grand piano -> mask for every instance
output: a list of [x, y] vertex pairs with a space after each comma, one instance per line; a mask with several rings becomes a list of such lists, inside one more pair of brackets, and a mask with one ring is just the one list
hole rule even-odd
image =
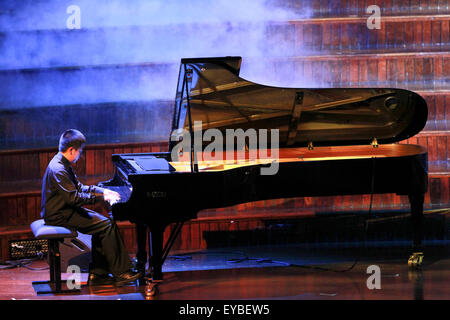
[[[269, 87], [239, 77], [241, 57], [181, 59], [168, 153], [115, 154], [111, 157], [117, 171], [113, 178], [99, 185], [121, 193], [121, 201], [110, 205], [114, 219], [134, 222], [137, 226], [137, 256], [141, 267], [145, 265], [147, 257], [146, 247], [147, 231], [149, 242], [149, 275], [154, 283], [163, 279], [162, 265], [184, 221], [195, 218], [201, 209], [217, 208], [259, 200], [295, 197], [393, 193], [400, 195], [408, 195], [411, 206], [412, 234], [412, 254], [408, 262], [412, 266], [419, 266], [423, 258], [422, 246], [423, 204], [427, 186], [428, 174], [427, 151], [423, 146], [397, 143], [418, 133], [424, 128], [427, 118], [427, 105], [422, 97], [410, 91], [399, 89], [369, 88], [323, 88], [311, 89]], [[169, 224], [175, 224], [171, 237], [163, 244], [163, 233]]]

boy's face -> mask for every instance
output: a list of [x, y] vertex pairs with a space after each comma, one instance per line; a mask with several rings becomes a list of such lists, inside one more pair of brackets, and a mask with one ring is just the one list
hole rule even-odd
[[82, 154], [84, 147], [84, 145], [83, 145], [78, 149], [74, 149], [76, 148], [71, 147], [67, 150], [68, 155], [68, 159], [71, 163], [75, 163], [78, 161]]

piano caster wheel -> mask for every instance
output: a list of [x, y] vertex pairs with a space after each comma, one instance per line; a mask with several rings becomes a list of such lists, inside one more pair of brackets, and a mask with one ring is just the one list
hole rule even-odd
[[158, 286], [156, 285], [152, 286], [148, 286], [146, 289], [146, 294], [145, 292], [146, 299], [149, 299], [157, 295], [158, 295], [159, 291]]
[[148, 280], [146, 284], [145, 291], [145, 297], [146, 299], [150, 299], [155, 296], [159, 294], [159, 284], [163, 281], [161, 280]]
[[422, 265], [423, 259], [424, 257], [423, 252], [414, 252], [410, 257], [408, 261], [408, 266], [412, 268], [420, 268]]

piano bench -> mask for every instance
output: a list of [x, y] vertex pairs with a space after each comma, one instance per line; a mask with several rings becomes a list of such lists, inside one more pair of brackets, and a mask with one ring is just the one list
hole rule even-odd
[[76, 289], [68, 290], [70, 289], [62, 289], [61, 270], [61, 260], [60, 256], [59, 243], [64, 241], [65, 238], [77, 238], [78, 233], [63, 227], [58, 226], [46, 225], [44, 219], [40, 219], [33, 222], [30, 226], [35, 238], [40, 239], [44, 239], [48, 241], [48, 252], [47, 257], [50, 270], [50, 281], [36, 281], [32, 282], [32, 285], [48, 285], [51, 290], [36, 290], [36, 294], [65, 293], [70, 292], [72, 293], [80, 291]]

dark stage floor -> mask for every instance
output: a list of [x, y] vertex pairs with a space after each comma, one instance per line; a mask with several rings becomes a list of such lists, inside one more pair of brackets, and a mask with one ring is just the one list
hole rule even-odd
[[[199, 252], [183, 253], [172, 253], [164, 265], [164, 282], [159, 286], [160, 290], [159, 295], [150, 298], [156, 300], [227, 300], [231, 299], [270, 300], [412, 300], [416, 299], [435, 300], [450, 300], [450, 244], [444, 243], [427, 245], [424, 263], [422, 270], [412, 271], [407, 265], [409, 247], [397, 244], [373, 245], [364, 249], [360, 247], [335, 248], [323, 244], [318, 246], [292, 245], [211, 249]], [[72, 294], [46, 295], [36, 295], [31, 281], [48, 280], [48, 270], [34, 271], [22, 267], [12, 269], [0, 270], [0, 300], [20, 299], [71, 300], [146, 300], [144, 285], [134, 284], [119, 288], [108, 286], [94, 288], [82, 287], [81, 292]], [[375, 284], [372, 272], [368, 273], [368, 267], [374, 265], [380, 268], [379, 289], [368, 289], [368, 283]], [[37, 268], [46, 266], [46, 261], [36, 261], [30, 266]], [[87, 279], [87, 273], [81, 273], [82, 285]], [[69, 275], [63, 273], [63, 280]]]

